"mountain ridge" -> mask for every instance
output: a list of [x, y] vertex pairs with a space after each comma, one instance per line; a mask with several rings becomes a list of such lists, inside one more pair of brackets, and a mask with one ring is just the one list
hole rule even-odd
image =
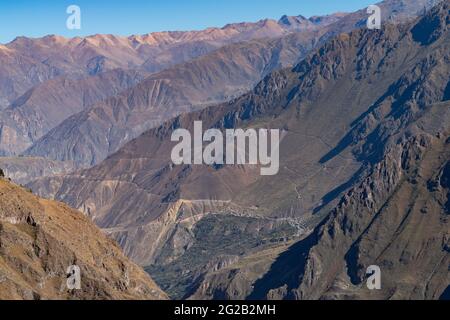
[[[129, 261], [122, 253], [116, 243], [109, 239], [82, 214], [62, 204], [38, 198], [26, 190], [0, 177], [0, 298], [4, 300], [29, 300], [68, 299], [72, 300], [147, 299], [167, 299], [167, 297], [148, 276], [144, 271]], [[75, 264], [81, 269], [81, 290], [69, 290], [66, 286], [67, 278], [66, 269]]]
[[[125, 143], [145, 131], [178, 114], [192, 111], [216, 103], [224, 102], [240, 95], [249, 90], [267, 74], [280, 68], [295, 64], [309, 52], [324, 43], [337, 33], [350, 31], [356, 28], [360, 21], [365, 21], [367, 14], [363, 9], [354, 13], [344, 15], [324, 28], [306, 33], [299, 32], [280, 38], [269, 40], [257, 40], [225, 46], [213, 52], [163, 71], [147, 78], [157, 80], [144, 82], [135, 90], [131, 90], [101, 106], [96, 106], [69, 119], [39, 140], [23, 154], [29, 156], [45, 156], [58, 161], [73, 161], [84, 166], [95, 165], [117, 150]], [[394, 19], [392, 23], [398, 23], [414, 15], [411, 4], [399, 7], [398, 1], [386, 1], [380, 4], [387, 19]], [[115, 114], [123, 113], [123, 119], [135, 119], [126, 123], [118, 117], [112, 118], [112, 108], [116, 110]], [[395, 10], [403, 15], [400, 17], [390, 17]], [[149, 95], [161, 98], [162, 103], [147, 97]], [[99, 113], [109, 116], [99, 119]], [[184, 83], [196, 83], [188, 87]], [[415, 0], [415, 4], [424, 2]], [[140, 101], [140, 105], [136, 105], [136, 101]], [[147, 82], [149, 88], [144, 88]]]

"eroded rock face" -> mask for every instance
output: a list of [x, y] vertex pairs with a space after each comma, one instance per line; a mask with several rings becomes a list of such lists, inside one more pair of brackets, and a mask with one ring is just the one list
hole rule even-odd
[[[348, 193], [326, 221], [309, 236], [315, 240], [307, 249], [307, 256], [298, 260], [304, 267], [297, 281], [298, 288], [289, 285], [290, 291], [275, 296], [279, 298], [293, 297], [301, 299], [315, 299], [322, 298], [331, 299], [348, 298], [371, 299], [438, 299], [447, 286], [450, 280], [448, 269], [450, 263], [449, 246], [449, 221], [445, 202], [448, 197], [447, 190], [429, 191], [428, 186], [431, 181], [436, 179], [450, 156], [450, 149], [448, 143], [428, 133], [423, 133], [414, 137], [406, 138], [398, 145], [390, 147], [383, 160], [375, 165], [366, 179]], [[365, 287], [366, 271], [370, 265], [379, 265], [382, 271], [383, 281], [382, 291], [370, 291]], [[444, 122], [449, 120], [447, 112]], [[446, 126], [448, 136], [448, 122]]]
[[[38, 198], [26, 190], [2, 179], [0, 183], [0, 299], [166, 299], [167, 297], [149, 277], [145, 272], [126, 258], [114, 241], [109, 239], [82, 214], [62, 204]], [[81, 290], [68, 290], [66, 283], [67, 279], [66, 269], [74, 264], [81, 268]]]
[[[450, 226], [448, 212], [449, 195], [448, 176], [448, 160], [450, 156], [450, 106], [448, 102], [430, 107], [411, 125], [393, 135], [384, 143], [377, 139], [382, 155], [381, 159], [369, 165], [365, 177], [346, 193], [338, 204], [310, 235], [284, 249], [278, 248], [241, 258], [239, 263], [232, 264], [218, 271], [207, 273], [192, 296], [193, 298], [208, 299], [217, 298], [228, 299], [438, 299], [445, 296], [450, 278], [448, 268], [450, 264], [449, 237]], [[373, 265], [381, 267], [382, 290], [369, 290], [366, 286], [366, 269]]]
[[[444, 87], [426, 85], [423, 81], [435, 72], [429, 72], [430, 65], [446, 60], [447, 54], [440, 52], [432, 55], [417, 66], [423, 79], [412, 86], [411, 73], [407, 73], [394, 88], [401, 90], [393, 96], [408, 98], [395, 105], [394, 112], [386, 113], [383, 100], [354, 124], [355, 129], [343, 140], [367, 166], [366, 177], [346, 194], [339, 204], [311, 235], [293, 246], [272, 265], [272, 270], [255, 283], [255, 288], [249, 297], [279, 299], [289, 298], [304, 299], [437, 299], [444, 295], [450, 281], [448, 269], [450, 262], [449, 246], [448, 189], [446, 177], [448, 168], [450, 123], [448, 102], [439, 103], [441, 99], [446, 100], [444, 90], [448, 75], [442, 78]], [[382, 291], [371, 291], [366, 288], [366, 270], [371, 265], [381, 266], [383, 278]], [[285, 279], [279, 276], [282, 261], [288, 261], [289, 256], [296, 263], [291, 266], [295, 276]], [[447, 2], [430, 13], [438, 21], [448, 21], [449, 8]], [[445, 35], [436, 41], [448, 39]], [[426, 16], [425, 21], [435, 19]], [[439, 24], [438, 28], [447, 29]]]

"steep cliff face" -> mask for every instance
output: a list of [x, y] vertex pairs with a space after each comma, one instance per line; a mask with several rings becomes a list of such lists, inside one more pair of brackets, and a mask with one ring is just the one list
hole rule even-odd
[[[2, 178], [0, 182], [0, 299], [133, 299], [166, 299], [167, 297], [142, 269], [132, 263], [124, 256], [119, 247], [79, 212], [59, 203], [38, 198], [25, 189], [8, 182]], [[66, 268], [75, 264], [81, 269], [81, 290], [68, 290]]]
[[[390, 137], [386, 143], [376, 140], [382, 147], [382, 158], [371, 165], [366, 177], [343, 197], [339, 204], [319, 226], [305, 239], [297, 243], [279, 257], [265, 276], [255, 282], [255, 286], [249, 297], [280, 299], [284, 298], [307, 299], [438, 299], [450, 283], [448, 268], [450, 264], [449, 243], [448, 189], [445, 182], [450, 154], [449, 141], [450, 105], [445, 103], [431, 106], [409, 127]], [[366, 269], [373, 265], [381, 267], [382, 289], [371, 291], [366, 288]], [[281, 270], [290, 270], [290, 275], [283, 278], [279, 276]], [[288, 264], [282, 265], [282, 260]]]

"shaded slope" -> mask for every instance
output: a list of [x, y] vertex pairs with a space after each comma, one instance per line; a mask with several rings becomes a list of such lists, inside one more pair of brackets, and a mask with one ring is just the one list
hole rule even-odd
[[[255, 289], [249, 297], [259, 299], [271, 298], [326, 299], [438, 299], [448, 285], [450, 278], [448, 271], [450, 260], [448, 237], [449, 225], [446, 203], [449, 194], [444, 182], [450, 154], [449, 143], [450, 107], [448, 103], [432, 106], [412, 125], [402, 132], [391, 137], [384, 148], [384, 156], [380, 162], [375, 163], [361, 183], [350, 190], [322, 224], [309, 236], [281, 255], [272, 266], [272, 270], [255, 283]], [[365, 285], [365, 270], [371, 265], [379, 265], [382, 271], [382, 291], [369, 291]], [[290, 281], [279, 277], [281, 265], [295, 275]]]
[[[405, 74], [374, 107], [370, 109], [354, 122], [354, 128], [340, 143], [351, 147], [358, 158], [366, 162], [367, 172], [362, 180], [345, 195], [338, 205], [313, 233], [281, 254], [267, 270], [263, 277], [255, 281], [253, 286], [235, 296], [235, 277], [242, 277], [242, 271], [232, 272], [233, 264], [221, 273], [209, 276], [194, 297], [215, 295], [215, 285], [221, 285], [220, 292], [226, 291], [228, 297], [264, 299], [437, 299], [444, 296], [450, 280], [448, 269], [450, 262], [449, 250], [448, 191], [447, 181], [449, 152], [450, 110], [448, 102], [428, 105], [432, 101], [446, 100], [445, 87], [448, 80], [448, 50], [436, 52], [412, 70], [421, 78], [417, 82], [410, 73]], [[422, 28], [440, 36], [427, 44], [447, 39], [449, 7], [447, 3], [434, 10], [411, 29], [412, 38], [417, 40], [416, 33]], [[365, 269], [371, 265], [380, 265], [382, 272], [382, 291], [369, 291], [365, 285]], [[394, 110], [385, 109], [387, 101], [391, 102], [393, 97], [401, 98], [399, 103], [393, 103]], [[441, 21], [432, 27], [426, 26], [427, 21]], [[428, 72], [431, 65], [437, 67], [434, 72]], [[440, 76], [436, 70], [443, 71], [446, 76]]]

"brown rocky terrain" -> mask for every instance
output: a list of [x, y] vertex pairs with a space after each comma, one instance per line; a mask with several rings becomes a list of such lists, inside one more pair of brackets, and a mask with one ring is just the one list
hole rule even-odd
[[[449, 189], [446, 185], [450, 155], [449, 115], [450, 103], [431, 106], [428, 114], [424, 115], [401, 136], [393, 136], [387, 145], [383, 159], [372, 167], [366, 179], [359, 185], [349, 191], [329, 217], [310, 237], [317, 238], [317, 244], [307, 248], [308, 252], [304, 261], [304, 274], [300, 273], [300, 285], [290, 293], [288, 284], [285, 288], [287, 297], [291, 294], [298, 298], [307, 297], [311, 299], [321, 298], [398, 299], [438, 299], [450, 283], [449, 218], [449, 209], [448, 205]], [[370, 292], [365, 289], [366, 270], [369, 265], [379, 265], [382, 271], [383, 284], [381, 292]], [[272, 289], [273, 297], [277, 296], [276, 289]], [[396, 137], [400, 140], [396, 144], [392, 143]]]
[[[120, 243], [127, 255], [146, 268], [173, 297], [218, 298], [393, 298], [437, 299], [448, 286], [448, 190], [446, 186], [446, 164], [448, 160], [449, 40], [449, 2], [445, 1], [424, 16], [405, 25], [386, 24], [382, 30], [357, 30], [349, 34], [341, 34], [310, 54], [294, 68], [271, 73], [249, 93], [230, 102], [178, 117], [145, 133], [93, 168], [62, 177], [43, 179], [31, 184], [32, 189], [41, 194], [61, 200], [83, 211]], [[272, 177], [261, 177], [256, 166], [172, 166], [170, 134], [177, 128], [192, 128], [193, 120], [202, 120], [205, 128], [283, 128], [283, 137], [280, 148], [280, 173]], [[363, 272], [368, 264], [379, 264], [386, 274], [384, 290], [370, 294], [364, 289]]]
[[[88, 219], [78, 212], [60, 203], [41, 199], [26, 190], [1, 178], [0, 183], [0, 300], [73, 299], [166, 299], [167, 297], [141, 268], [132, 263], [125, 257], [116, 243], [108, 238]], [[81, 268], [81, 290], [68, 290], [66, 286], [66, 271], [68, 267], [75, 264]]]
[[[450, 284], [449, 223], [449, 189], [447, 185], [450, 154], [449, 141], [450, 103], [429, 106], [414, 124], [389, 138], [382, 160], [374, 163], [362, 181], [346, 193], [340, 202], [310, 235], [286, 248], [279, 247], [242, 258], [219, 271], [209, 272], [192, 297], [199, 299], [335, 299], [396, 299], [409, 300], [440, 299]], [[372, 265], [380, 266], [382, 274], [382, 290], [368, 290], [366, 286], [366, 269]]]
[[[193, 296], [197, 298], [306, 299], [435, 299], [444, 298], [450, 283], [449, 225], [448, 188], [447, 184], [449, 153], [450, 106], [448, 102], [432, 104], [433, 98], [448, 100], [448, 86], [434, 92], [441, 78], [444, 85], [448, 80], [448, 75], [442, 78], [425, 70], [431, 65], [424, 63], [414, 70], [423, 77], [420, 82], [408, 88], [414, 77], [409, 72], [392, 88], [400, 91], [387, 95], [354, 124], [354, 130], [342, 140], [342, 144], [352, 146], [353, 152], [366, 161], [367, 173], [346, 194], [312, 233], [280, 254], [276, 251], [244, 258], [238, 263], [229, 265], [221, 271], [210, 273]], [[431, 13], [412, 28], [413, 39], [427, 45], [449, 38], [442, 33], [448, 32], [449, 5], [446, 3]], [[366, 288], [366, 268], [371, 265], [379, 265], [382, 271], [382, 291], [371, 291]], [[431, 60], [448, 71], [448, 52], [430, 56]], [[393, 96], [403, 97], [402, 103], [394, 103], [395, 110], [386, 109], [386, 99], [390, 100]], [[266, 273], [261, 279], [255, 271]], [[427, 76], [433, 85], [427, 85]]]
[[[124, 144], [149, 129], [181, 113], [189, 112], [239, 96], [250, 89], [266, 75], [275, 70], [293, 65], [303, 58], [313, 49], [318, 47], [337, 34], [353, 30], [365, 25], [367, 18], [366, 10], [361, 10], [347, 15], [340, 14], [329, 17], [314, 17], [308, 20], [302, 17], [284, 17], [278, 22], [268, 20], [260, 22], [264, 28], [258, 32], [265, 32], [267, 26], [273, 26], [274, 30], [281, 27], [298, 31], [273, 39], [263, 39], [226, 46], [211, 53], [153, 75], [137, 86], [113, 98], [102, 102], [69, 118], [40, 139], [23, 154], [44, 157], [60, 161], [72, 161], [83, 166], [90, 166], [98, 163], [117, 150]], [[409, 1], [390, 0], [381, 3], [384, 21], [399, 23], [415, 16], [438, 1], [425, 1], [421, 0]], [[259, 34], [252, 38], [259, 38], [263, 35]], [[240, 28], [247, 29], [245, 24]], [[280, 36], [284, 34], [273, 32]]]

